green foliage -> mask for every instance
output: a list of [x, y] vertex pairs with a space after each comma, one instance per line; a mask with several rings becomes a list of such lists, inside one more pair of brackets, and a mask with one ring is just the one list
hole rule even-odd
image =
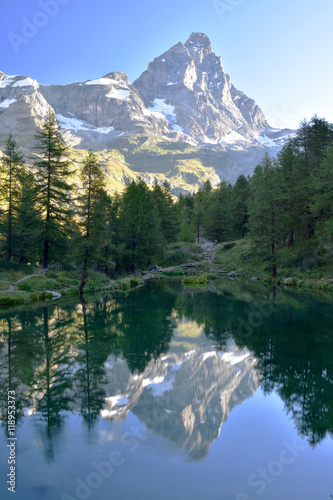
[[[151, 188], [141, 180], [130, 183], [122, 194], [115, 193], [112, 197], [106, 192], [105, 169], [109, 161], [128, 161], [129, 155], [138, 158], [143, 150], [152, 152], [153, 157], [163, 154], [163, 158], [182, 163], [183, 173], [188, 174], [185, 163], [194, 161], [194, 151], [186, 144], [181, 145], [138, 136], [128, 141], [119, 138], [120, 154], [116, 155], [116, 150], [93, 153], [73, 152], [75, 160], [82, 162], [81, 174], [71, 179], [71, 159], [54, 114], [50, 111], [37, 138], [38, 156], [34, 174], [24, 164], [14, 140], [9, 136], [0, 166], [0, 269], [12, 271], [11, 265], [43, 263], [44, 267], [60, 266], [66, 272], [62, 276], [55, 270], [55, 282], [48, 282], [41, 278], [21, 282], [17, 288], [30, 292], [76, 287], [80, 284], [79, 275], [83, 272], [81, 283], [88, 278], [87, 289], [97, 289], [108, 284], [95, 276], [94, 271], [103, 271], [106, 280], [155, 265], [180, 265], [190, 260], [199, 261], [202, 248], [193, 245], [194, 239], [226, 242], [216, 255], [215, 262], [228, 271], [252, 266], [263, 274], [269, 272], [308, 273], [320, 277], [322, 268], [333, 274], [333, 126], [315, 115], [310, 122], [303, 122], [295, 137], [286, 144], [275, 160], [266, 155], [257, 167], [251, 179], [240, 176], [233, 187], [224, 181], [214, 189], [207, 179], [196, 193], [181, 195], [176, 202], [170, 192], [170, 187], [158, 173], [156, 184]], [[16, 279], [3, 275], [0, 280], [0, 289], [6, 290]], [[177, 239], [185, 243], [171, 245]], [[183, 153], [187, 159], [178, 160]], [[103, 168], [98, 161], [103, 158]]]
[[192, 225], [185, 221], [182, 221], [180, 225], [179, 239], [184, 242], [187, 243], [193, 243], [194, 241], [194, 229]]
[[81, 233], [79, 239], [79, 243], [77, 251], [78, 259], [83, 265], [83, 270], [80, 288], [80, 294], [86, 283], [87, 273], [87, 269], [93, 265], [97, 267], [101, 266], [105, 269], [109, 269], [113, 265], [107, 249], [111, 239], [111, 233], [108, 229], [107, 220], [108, 208], [110, 201], [105, 189], [105, 177], [104, 172], [100, 165], [96, 154], [90, 150], [86, 156], [80, 176], [81, 180], [81, 186], [80, 193], [77, 199], [77, 211], [79, 218], [79, 228]]
[[230, 208], [230, 215], [233, 233], [233, 238], [243, 238], [247, 234], [248, 230], [249, 215], [248, 212], [249, 186], [249, 182], [244, 175], [240, 175], [237, 180], [231, 191]]
[[174, 270], [164, 271], [163, 270], [163, 275], [169, 277], [178, 277], [183, 276], [187, 273], [184, 270], [180, 269], [172, 269]]
[[37, 202], [40, 208], [41, 218], [43, 225], [42, 237], [43, 245], [43, 267], [47, 269], [50, 258], [57, 262], [59, 256], [67, 250], [67, 242], [71, 219], [70, 200], [70, 191], [73, 189], [69, 182], [69, 178], [72, 173], [71, 166], [71, 162], [68, 156], [68, 149], [54, 114], [51, 110], [47, 115], [44, 123], [42, 127], [42, 131], [36, 134], [37, 145], [37, 149], [40, 159], [35, 164], [39, 181], [39, 188], [37, 192]]
[[[30, 233], [31, 225], [37, 222], [35, 218], [36, 214], [31, 198], [32, 177], [25, 168], [23, 164], [23, 158], [18, 149], [16, 142], [10, 134], [6, 143], [3, 156], [0, 163], [0, 200], [1, 204], [0, 219], [1, 223], [0, 228], [1, 241], [0, 246], [0, 251], [9, 262], [13, 257], [19, 258], [24, 261], [24, 253], [28, 253], [32, 243], [26, 241], [26, 235]], [[30, 217], [28, 221], [26, 219]]]
[[161, 227], [163, 234], [165, 242], [171, 242], [176, 240], [176, 237], [179, 231], [179, 214], [176, 206], [173, 202], [170, 192], [170, 187], [166, 182], [161, 186], [156, 184], [153, 188], [152, 192], [159, 214], [161, 223]]
[[250, 185], [249, 218], [250, 216], [251, 237], [257, 247], [261, 248], [264, 253], [264, 259], [272, 262], [273, 270], [273, 277], [275, 277], [276, 271], [275, 256], [280, 227], [279, 222], [280, 170], [276, 168], [274, 161], [266, 154], [261, 162], [255, 169]]
[[231, 243], [227, 243], [223, 245], [222, 249], [225, 251], [226, 251], [230, 250], [236, 246], [236, 243], [234, 242], [229, 242]]
[[203, 274], [204, 275], [198, 276], [187, 276], [183, 278], [182, 283], [187, 286], [203, 286], [203, 287], [207, 286], [207, 276]]
[[122, 198], [121, 209], [119, 217], [120, 233], [125, 246], [123, 254], [123, 264], [126, 269], [131, 270], [148, 267], [157, 260], [163, 258], [165, 245], [161, 222], [161, 218], [152, 193], [143, 181], [139, 181], [137, 184], [133, 182], [127, 187]]
[[217, 277], [214, 273], [210, 272], [208, 274], [207, 272], [207, 276], [206, 274], [208, 280], [216, 280], [217, 278]]
[[232, 231], [231, 216], [231, 186], [224, 182], [223, 181], [218, 188], [212, 192], [205, 209], [205, 233], [210, 240], [219, 242], [226, 241], [231, 238], [233, 230]]

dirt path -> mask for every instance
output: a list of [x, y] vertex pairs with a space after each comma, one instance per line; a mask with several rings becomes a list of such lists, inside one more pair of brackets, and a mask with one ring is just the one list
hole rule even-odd
[[35, 276], [40, 276], [46, 272], [44, 269], [40, 269], [39, 271], [34, 274], [26, 276], [25, 276], [14, 283], [10, 285], [10, 286], [6, 292], [14, 292], [17, 284]]
[[215, 256], [217, 252], [220, 247], [220, 244], [207, 241], [203, 241], [200, 246], [203, 248], [203, 256], [206, 262], [211, 264], [212, 265], [215, 258]]
[[[213, 263], [215, 256], [217, 252], [220, 247], [220, 243], [214, 243], [200, 238], [199, 246], [203, 249], [203, 254], [204, 262], [212, 267], [212, 273], [216, 270]], [[190, 264], [183, 264], [175, 266], [171, 266], [163, 269], [163, 271], [171, 271], [176, 269], [180, 269], [185, 267], [197, 267], [198, 262], [191, 262], [189, 258]]]

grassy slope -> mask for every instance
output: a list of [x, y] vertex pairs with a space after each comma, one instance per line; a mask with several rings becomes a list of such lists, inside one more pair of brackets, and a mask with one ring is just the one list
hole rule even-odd
[[279, 251], [278, 256], [278, 260], [277, 275], [276, 279], [272, 279], [272, 264], [264, 260], [258, 251], [254, 250], [249, 238], [245, 239], [222, 244], [220, 249], [215, 257], [214, 264], [226, 271], [236, 271], [239, 276], [259, 277], [267, 282], [276, 283], [286, 280], [285, 284], [291, 286], [295, 286], [315, 289], [333, 292], [333, 264], [330, 252], [323, 253], [317, 245], [313, 246], [295, 246], [291, 248], [285, 248]]
[[[329, 292], [333, 292], [333, 265], [330, 252], [325, 256], [318, 256], [312, 251], [311, 269], [306, 267], [309, 260], [309, 248], [294, 247], [290, 249], [284, 249], [279, 255], [280, 265], [277, 269], [277, 277], [274, 281], [271, 276], [271, 263], [265, 262], [258, 252], [253, 250], [250, 240], [246, 238], [241, 240], [220, 244], [213, 262], [205, 260], [203, 248], [197, 243], [188, 243], [176, 242], [168, 245], [164, 260], [155, 263], [166, 270], [159, 273], [152, 273], [158, 278], [169, 277], [200, 276], [204, 274], [209, 279], [214, 279], [221, 276], [221, 271], [227, 272], [236, 271], [239, 277], [258, 277], [266, 283], [277, 284], [287, 278], [286, 285], [308, 288]], [[69, 271], [53, 269], [44, 274], [39, 267], [0, 263], [0, 306], [9, 306], [44, 300], [52, 300], [52, 295], [47, 294], [48, 290], [57, 292], [64, 296], [77, 295], [81, 274], [79, 269]], [[143, 285], [146, 277], [141, 275], [140, 270], [136, 276], [131, 275], [112, 280], [103, 273], [89, 270], [87, 284], [84, 290], [85, 294], [101, 291], [126, 291], [137, 286]], [[191, 262], [195, 264], [194, 268], [184, 269], [181, 264]], [[22, 277], [38, 274], [17, 283]], [[15, 283], [14, 291], [8, 292], [9, 286]], [[316, 261], [318, 266], [313, 266]]]
[[[160, 182], [167, 181], [171, 182], [173, 188], [178, 191], [189, 192], [196, 191], [206, 180], [210, 179], [217, 184], [218, 179], [214, 170], [219, 161], [219, 152], [212, 151], [210, 156], [196, 148], [184, 143], [175, 143], [159, 138], [137, 137], [125, 137], [112, 141], [112, 148], [97, 152], [100, 163], [104, 167], [107, 177], [107, 185], [110, 192], [122, 191], [125, 185], [140, 176], [148, 183], [153, 184], [155, 180]], [[72, 149], [71, 153], [78, 171], [86, 153], [84, 150]], [[74, 181], [78, 183], [77, 176]]]
[[[0, 262], [0, 307], [13, 306], [28, 303], [47, 300], [52, 300], [53, 296], [48, 291], [58, 292], [63, 296], [77, 295], [79, 286], [81, 279], [81, 269], [76, 269], [72, 270], [54, 269], [45, 272], [37, 266], [23, 265], [12, 263]], [[118, 277], [117, 279], [111, 279], [103, 273], [92, 270], [89, 270], [87, 283], [84, 289], [84, 294], [92, 293], [102, 291], [127, 291], [130, 289], [144, 284], [145, 277], [139, 272], [136, 276], [131, 275]], [[164, 260], [160, 262], [155, 262], [161, 267], [176, 266], [189, 261], [200, 261], [201, 257], [202, 249], [195, 244], [183, 243], [176, 243], [168, 246]], [[8, 291], [12, 285], [13, 291]], [[23, 281], [17, 282], [23, 278], [26, 278]], [[162, 273], [158, 276], [162, 277]], [[184, 271], [180, 273], [183, 275]]]

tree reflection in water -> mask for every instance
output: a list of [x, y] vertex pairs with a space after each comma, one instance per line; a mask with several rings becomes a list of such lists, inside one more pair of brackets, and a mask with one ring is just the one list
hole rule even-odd
[[[93, 427], [105, 406], [110, 386], [114, 387], [112, 371], [106, 369], [109, 359], [124, 359], [131, 374], [142, 374], [153, 363], [167, 353], [176, 327], [182, 319], [201, 325], [212, 349], [223, 350], [231, 339], [241, 349], [249, 349], [258, 360], [257, 367], [261, 374], [261, 386], [266, 394], [276, 390], [294, 421], [300, 436], [305, 437], [313, 447], [321, 442], [328, 432], [333, 435], [333, 323], [331, 302], [290, 291], [270, 290], [257, 284], [242, 285], [221, 280], [208, 291], [188, 292], [184, 293], [179, 283], [166, 283], [136, 291], [126, 296], [122, 295], [84, 302], [46, 306], [3, 313], [0, 318], [1, 334], [0, 340], [1, 420], [5, 429], [7, 420], [7, 390], [15, 390], [17, 395], [17, 421], [21, 421], [25, 413], [33, 416], [36, 428], [48, 460], [54, 459], [55, 448], [61, 441], [62, 430], [69, 411], [78, 412], [89, 429]], [[250, 329], [248, 335], [243, 335], [238, 325], [249, 323], [253, 311], [262, 310], [263, 303], [273, 304], [269, 314], [263, 315], [257, 326]], [[138, 405], [137, 414], [143, 412]]]

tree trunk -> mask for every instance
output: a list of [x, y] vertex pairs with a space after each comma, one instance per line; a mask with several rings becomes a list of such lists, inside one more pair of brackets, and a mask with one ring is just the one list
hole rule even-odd
[[273, 278], [276, 278], [276, 266], [274, 262], [273, 267]]
[[113, 279], [117, 270], [118, 270], [118, 262], [117, 262], [112, 274], [111, 279]]
[[294, 237], [293, 229], [290, 229], [289, 232], [288, 243], [288, 247], [291, 247], [293, 244], [293, 235]]
[[87, 259], [85, 259], [84, 262], [84, 266], [82, 274], [81, 282], [79, 286], [79, 294], [81, 297], [83, 289], [86, 284], [87, 272]]
[[10, 171], [9, 192], [9, 197], [8, 218], [8, 230], [7, 239], [8, 247], [7, 260], [10, 261], [12, 253], [12, 166], [10, 166]]
[[43, 264], [43, 268], [46, 269], [47, 269], [48, 265], [49, 253], [49, 241], [47, 238], [44, 242], [44, 249]]

